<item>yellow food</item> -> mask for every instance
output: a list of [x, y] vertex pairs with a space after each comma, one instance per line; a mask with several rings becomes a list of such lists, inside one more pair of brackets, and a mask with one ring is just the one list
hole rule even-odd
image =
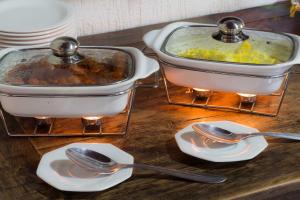
[[179, 53], [178, 55], [182, 57], [188, 58], [201, 59], [217, 61], [234, 62], [242, 63], [261, 64], [273, 64], [280, 63], [280, 61], [274, 57], [263, 52], [256, 50], [253, 49], [249, 41], [245, 41], [234, 51], [230, 51], [214, 49], [212, 49], [190, 48], [186, 50]]

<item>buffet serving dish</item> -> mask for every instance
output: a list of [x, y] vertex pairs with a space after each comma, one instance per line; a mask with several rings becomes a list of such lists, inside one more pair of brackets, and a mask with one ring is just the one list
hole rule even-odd
[[131, 47], [85, 46], [79, 47], [78, 41], [69, 37], [62, 37], [56, 39], [51, 43], [50, 48], [31, 48], [5, 49], [0, 52], [0, 83], [1, 103], [4, 110], [9, 113], [15, 116], [43, 118], [50, 117], [54, 117], [58, 118], [65, 117], [91, 117], [112, 116], [122, 112], [128, 104], [129, 97], [136, 86], [135, 81], [145, 78], [160, 69], [157, 61], [144, 56], [140, 50]]
[[291, 67], [296, 64], [300, 63], [300, 53], [299, 49], [300, 37], [296, 35], [284, 33], [277, 33], [244, 28], [244, 23], [241, 19], [234, 17], [226, 17], [219, 20], [218, 25], [186, 22], [178, 22], [170, 24], [159, 30], [154, 30], [147, 33], [143, 38], [148, 48], [152, 49], [157, 55], [160, 61], [164, 76], [167, 80], [176, 85], [192, 88], [219, 91], [242, 93], [260, 95], [266, 95], [271, 94], [279, 90], [287, 76]]

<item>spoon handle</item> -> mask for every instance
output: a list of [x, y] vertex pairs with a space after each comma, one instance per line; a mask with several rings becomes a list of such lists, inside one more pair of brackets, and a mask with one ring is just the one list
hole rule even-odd
[[282, 138], [296, 140], [300, 140], [300, 134], [296, 133], [283, 133], [275, 132], [277, 133], [273, 132], [259, 132], [257, 133], [252, 133], [249, 135], [257, 135], [266, 136], [278, 138]]
[[227, 180], [227, 178], [223, 176], [214, 175], [206, 174], [202, 174], [189, 172], [172, 169], [167, 168], [158, 166], [149, 165], [137, 163], [133, 164], [126, 164], [122, 165], [122, 168], [127, 168], [131, 167], [135, 168], [139, 168], [156, 171], [161, 173], [173, 176], [180, 178], [194, 181], [198, 182], [213, 183], [221, 183]]

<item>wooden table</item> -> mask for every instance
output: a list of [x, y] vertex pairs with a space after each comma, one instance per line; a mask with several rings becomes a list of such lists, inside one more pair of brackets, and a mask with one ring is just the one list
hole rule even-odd
[[[31, 199], [94, 199], [220, 199], [300, 199], [300, 143], [283, 140], [268, 140], [270, 145], [262, 154], [250, 161], [231, 163], [214, 163], [196, 159], [181, 152], [175, 143], [174, 134], [180, 129], [193, 122], [200, 121], [230, 120], [257, 128], [262, 131], [279, 131], [300, 132], [300, 76], [298, 68], [291, 76], [289, 87], [280, 112], [277, 117], [265, 117], [261, 116], [170, 105], [167, 103], [163, 87], [157, 89], [141, 88], [137, 90], [136, 99], [129, 130], [128, 138], [118, 137], [92, 137], [60, 138], [9, 138], [1, 127], [0, 142], [0, 199]], [[230, 179], [225, 183], [216, 185], [196, 183], [175, 179], [162, 175], [157, 175], [147, 171], [135, 170], [134, 175], [127, 181], [117, 186], [102, 192], [92, 193], [79, 193], [61, 192], [48, 185], [37, 177], [35, 173], [39, 160], [44, 153], [73, 142], [88, 142], [111, 143], [133, 155], [137, 161], [141, 162], [197, 172], [205, 172], [219, 174], [223, 174]], [[274, 5], [248, 9], [227, 14], [220, 14], [192, 19], [187, 21], [208, 22], [215, 23], [220, 16], [229, 15], [235, 15], [243, 18], [248, 26], [267, 30], [288, 32], [300, 35], [300, 16], [289, 18], [289, 5], [285, 3], [279, 3]], [[143, 48], [142, 37], [147, 31], [164, 26], [166, 24], [159, 24], [129, 30], [80, 38], [81, 44], [92, 45], [125, 45]]]

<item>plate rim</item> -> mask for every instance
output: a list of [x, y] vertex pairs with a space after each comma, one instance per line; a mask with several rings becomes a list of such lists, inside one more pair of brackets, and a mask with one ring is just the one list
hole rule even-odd
[[[195, 122], [191, 124], [190, 124], [182, 129], [181, 129], [175, 134], [175, 138], [177, 145], [182, 152], [189, 155], [194, 157], [200, 159], [208, 161], [220, 163], [233, 162], [237, 162], [241, 161], [250, 160], [254, 158], [264, 151], [267, 147], [268, 146], [268, 142], [266, 140], [263, 136], [256, 136], [255, 138], [258, 139], [258, 138], [262, 141], [258, 144], [254, 144], [261, 147], [259, 148], [263, 148], [259, 151], [259, 153], [252, 154], [251, 157], [248, 153], [247, 157], [241, 157], [237, 159], [219, 159], [216, 157], [203, 156], [203, 154], [199, 156], [193, 155], [183, 147], [184, 146], [179, 144], [182, 139], [180, 138], [182, 134], [186, 133], [182, 131], [185, 129], [190, 129], [193, 124], [206, 123], [226, 123], [233, 124], [236, 126], [241, 126], [245, 128], [254, 130], [259, 131], [258, 129], [235, 122], [226, 120], [222, 120], [224, 121], [215, 121], [199, 122]], [[250, 141], [254, 139], [254, 138], [255, 137], [251, 138], [248, 138], [245, 140]], [[253, 142], [250, 142], [250, 144], [253, 144]]]
[[94, 187], [92, 188], [84, 188], [80, 187], [76, 188], [76, 191], [72, 186], [61, 184], [55, 184], [47, 179], [44, 178], [43, 175], [44, 174], [42, 170], [41, 162], [44, 156], [46, 157], [51, 155], [52, 153], [53, 155], [53, 151], [61, 150], [61, 151], [66, 148], [76, 146], [95, 145], [108, 146], [105, 148], [113, 148], [126, 154], [130, 159], [129, 163], [134, 163], [134, 157], [130, 154], [114, 145], [110, 143], [86, 143], [74, 142], [76, 143], [71, 143], [53, 150], [46, 153], [41, 157], [40, 161], [36, 170], [36, 174], [38, 177], [49, 185], [57, 189], [62, 191], [77, 192], [96, 192], [105, 190], [118, 185], [122, 183], [131, 177], [133, 173], [132, 167], [129, 171], [129, 172], [125, 178], [121, 181], [112, 186], [106, 186], [98, 189]]

